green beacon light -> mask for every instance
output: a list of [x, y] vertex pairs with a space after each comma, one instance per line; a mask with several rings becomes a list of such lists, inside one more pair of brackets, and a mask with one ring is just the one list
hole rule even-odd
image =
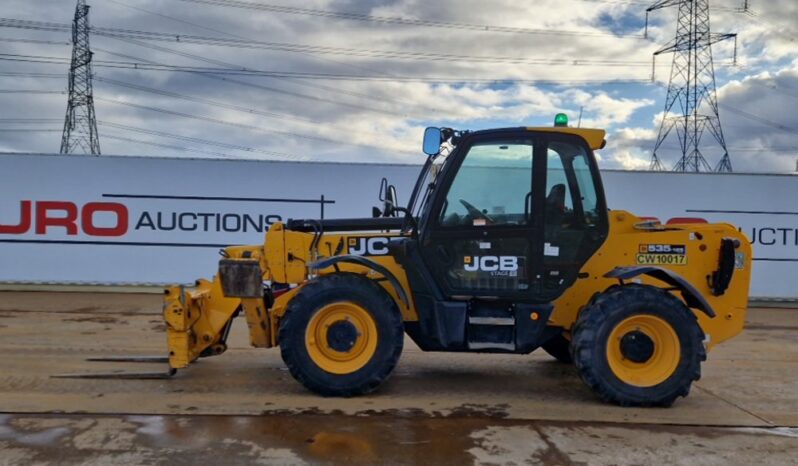
[[558, 113], [555, 117], [554, 124], [555, 127], [567, 127], [568, 125], [568, 117], [566, 114], [562, 113]]

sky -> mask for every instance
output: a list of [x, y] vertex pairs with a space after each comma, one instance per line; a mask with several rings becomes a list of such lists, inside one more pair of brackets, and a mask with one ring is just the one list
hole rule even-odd
[[[646, 9], [652, 3], [629, 0], [544, 0], [524, 3], [513, 0], [378, 0], [316, 0], [296, 2], [285, 0], [89, 0], [92, 27], [107, 28], [90, 36], [94, 59], [94, 97], [103, 155], [248, 158], [319, 161], [420, 163], [422, 130], [429, 125], [475, 130], [495, 127], [550, 126], [556, 113], [564, 112], [577, 124], [607, 129], [607, 147], [598, 153], [602, 169], [647, 169], [662, 117], [673, 55], [660, 55], [652, 68], [652, 54], [675, 37], [677, 7], [653, 11], [644, 37]], [[737, 61], [734, 65], [734, 40], [713, 45], [720, 117], [735, 172], [796, 172], [798, 160], [798, 5], [794, 0], [750, 0], [744, 12], [744, 0], [716, 0], [711, 3], [712, 32], [737, 32]], [[66, 106], [71, 34], [61, 31], [0, 27], [0, 152], [58, 153]], [[76, 0], [2, 0], [0, 18], [66, 24], [72, 21]], [[657, 154], [668, 169], [680, 158], [674, 133]], [[716, 165], [723, 152], [707, 132], [701, 149], [710, 165]], [[230, 70], [263, 72], [259, 76], [230, 74]], [[208, 72], [207, 68], [226, 68], [227, 74]], [[146, 64], [149, 69], [133, 69], [133, 64]]]

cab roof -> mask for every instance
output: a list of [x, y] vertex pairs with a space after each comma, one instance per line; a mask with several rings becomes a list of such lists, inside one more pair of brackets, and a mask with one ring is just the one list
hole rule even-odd
[[598, 150], [603, 148], [606, 143], [605, 137], [607, 132], [601, 129], [581, 128], [577, 128], [561, 126], [562, 127], [538, 127], [502, 128], [490, 129], [475, 131], [471, 134], [482, 134], [494, 132], [513, 131], [524, 130], [532, 132], [546, 132], [575, 135], [583, 138], [588, 144], [591, 150]]

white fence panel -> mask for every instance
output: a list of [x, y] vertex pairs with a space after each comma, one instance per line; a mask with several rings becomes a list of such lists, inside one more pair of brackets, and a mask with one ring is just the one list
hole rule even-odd
[[[419, 166], [375, 164], [340, 164], [184, 159], [34, 155], [4, 155], [0, 157], [0, 282], [136, 284], [186, 282], [215, 273], [218, 249], [229, 244], [258, 244], [269, 224], [290, 218], [335, 218], [368, 216], [376, 204], [380, 178], [387, 177], [397, 186], [402, 202], [408, 200]], [[790, 175], [699, 174], [605, 171], [603, 176], [609, 207], [666, 220], [673, 217], [700, 217], [712, 221], [726, 221], [739, 226], [754, 243], [755, 260], [752, 296], [771, 298], [798, 298], [798, 208], [798, 178]]]

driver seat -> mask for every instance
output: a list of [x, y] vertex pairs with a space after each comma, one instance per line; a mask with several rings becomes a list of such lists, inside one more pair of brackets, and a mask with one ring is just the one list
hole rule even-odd
[[545, 208], [545, 223], [557, 227], [561, 227], [564, 221], [566, 208], [565, 204], [566, 192], [566, 188], [563, 183], [553, 185], [546, 199]]

